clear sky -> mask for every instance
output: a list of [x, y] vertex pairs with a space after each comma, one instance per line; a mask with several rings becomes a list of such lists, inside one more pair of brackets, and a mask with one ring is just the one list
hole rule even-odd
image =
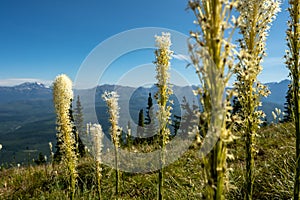
[[[194, 17], [191, 11], [186, 10], [187, 0], [117, 0], [113, 1], [105, 0], [0, 0], [0, 85], [13, 85], [21, 82], [37, 80], [49, 84], [58, 74], [65, 73], [75, 80], [79, 68], [93, 49], [102, 42], [118, 33], [135, 28], [150, 27], [161, 27], [174, 30], [188, 35], [189, 31], [196, 28], [193, 23]], [[282, 11], [274, 22], [267, 42], [268, 54], [264, 64], [265, 68], [260, 78], [262, 82], [268, 82], [279, 81], [287, 78], [288, 72], [282, 61], [285, 49], [285, 33], [288, 14], [286, 10], [288, 0], [284, 0], [282, 7]], [[130, 53], [122, 56], [112, 63], [112, 67], [106, 71], [106, 75], [100, 83], [114, 83], [127, 71], [139, 65], [150, 63], [154, 60], [153, 50], [148, 49], [136, 54]], [[185, 70], [185, 63], [175, 59], [173, 64], [180, 73], [191, 73], [188, 77], [193, 84], [197, 84], [197, 80], [192, 70]], [[128, 45], [124, 41], [119, 45]], [[144, 74], [136, 77], [142, 78]]]

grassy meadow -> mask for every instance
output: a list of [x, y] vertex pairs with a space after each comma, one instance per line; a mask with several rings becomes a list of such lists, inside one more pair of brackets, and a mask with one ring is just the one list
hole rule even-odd
[[[294, 143], [295, 143], [294, 127], [292, 123], [279, 123], [260, 128], [257, 143], [257, 147], [253, 199], [291, 199], [293, 192], [294, 172], [295, 160], [293, 160], [295, 153]], [[48, 163], [44, 165], [26, 167], [22, 166], [17, 166], [7, 169], [1, 169], [0, 174], [0, 199], [68, 199], [67, 183], [68, 177], [62, 171], [62, 165], [52, 165]], [[180, 159], [165, 168], [164, 191], [165, 199], [202, 199], [201, 193], [204, 184], [201, 177], [203, 176], [201, 168], [203, 165], [197, 155], [199, 148], [195, 142], [190, 148]], [[156, 199], [157, 195], [157, 173], [153, 172], [144, 174], [135, 174], [122, 172], [120, 179], [119, 199]], [[227, 186], [228, 191], [226, 195], [226, 199], [243, 199], [243, 191], [245, 163], [244, 158], [245, 152], [244, 143], [240, 137], [228, 147], [236, 155], [234, 160], [228, 162], [230, 170], [228, 175], [230, 181]], [[97, 193], [94, 160], [88, 156], [79, 160], [78, 169], [78, 183], [76, 190], [75, 199], [97, 199]], [[102, 199], [115, 199], [115, 176], [114, 169], [103, 165], [101, 191], [102, 189]]]

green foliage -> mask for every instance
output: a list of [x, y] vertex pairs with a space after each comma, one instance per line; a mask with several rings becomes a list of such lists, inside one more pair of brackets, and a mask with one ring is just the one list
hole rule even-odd
[[46, 163], [46, 159], [44, 155], [40, 152], [38, 158], [35, 160], [34, 161], [37, 165], [41, 165]]
[[[78, 157], [83, 157], [85, 154], [85, 148], [83, 143], [80, 137], [79, 132], [77, 128], [78, 126], [82, 132], [83, 127], [83, 124], [79, 124], [84, 122], [83, 121], [83, 117], [78, 117], [82, 119], [79, 120], [82, 120], [81, 122], [75, 121], [73, 112], [74, 114], [72, 103], [73, 100], [72, 99], [70, 106], [69, 113], [69, 117], [71, 122], [72, 128], [72, 134], [75, 140], [75, 146], [76, 152]], [[77, 107], [78, 106], [76, 103], [76, 107], [75, 111], [76, 111], [75, 116], [82, 116], [82, 114], [81, 107]], [[79, 95], [77, 101], [78, 104], [79, 99]], [[80, 106], [80, 103], [79, 104]]]
[[144, 113], [143, 109], [140, 109], [138, 117], [138, 121], [137, 134], [138, 139], [142, 137], [143, 137], [144, 133]]
[[[81, 124], [83, 119], [82, 112], [82, 107], [76, 107], [75, 112], [76, 112], [75, 115], [77, 118], [79, 115], [79, 121], [74, 120], [73, 112], [72, 103], [73, 100], [71, 99], [70, 107], [68, 111], [68, 113], [72, 128], [72, 137], [74, 137], [75, 142], [74, 147], [76, 151], [77, 156], [82, 157], [85, 155], [85, 148], [83, 143], [77, 130], [77, 126], [82, 128], [84, 126]], [[60, 148], [63, 142], [62, 136], [58, 133], [57, 136], [56, 151], [54, 155], [54, 161], [56, 162], [60, 162], [62, 158], [63, 153]], [[77, 102], [78, 104], [79, 96], [78, 98]], [[80, 102], [79, 100], [79, 105], [81, 105]], [[81, 121], [80, 123], [78, 122]]]
[[70, 113], [71, 119], [74, 125], [73, 128], [73, 134], [75, 135], [76, 149], [77, 147], [78, 156], [82, 157], [85, 156], [85, 147], [82, 141], [80, 135], [81, 137], [84, 133], [85, 135], [85, 128], [83, 122], [84, 122], [83, 115], [82, 110], [83, 112], [83, 108], [80, 101], [80, 97], [78, 95], [77, 97], [76, 106], [74, 112], [74, 118], [73, 115], [73, 111], [71, 107], [70, 109]]
[[294, 118], [293, 113], [294, 108], [293, 97], [293, 93], [291, 85], [290, 85], [288, 90], [287, 93], [286, 98], [286, 102], [284, 104], [284, 115], [283, 122], [289, 122], [293, 121]]
[[84, 122], [83, 113], [83, 108], [81, 104], [80, 98], [79, 94], [77, 97], [75, 110], [74, 111], [74, 122], [76, 127], [79, 134], [80, 135], [85, 133], [85, 128], [83, 122]]
[[151, 93], [149, 93], [146, 110], [145, 125], [145, 135], [147, 136], [147, 140], [148, 144], [153, 144], [157, 143], [157, 137], [155, 137], [155, 133], [157, 132], [157, 128], [155, 123], [155, 114], [154, 110], [153, 101]]

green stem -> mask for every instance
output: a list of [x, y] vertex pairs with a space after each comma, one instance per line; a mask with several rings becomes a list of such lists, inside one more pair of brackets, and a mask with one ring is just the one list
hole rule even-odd
[[118, 150], [116, 146], [115, 147], [115, 167], [116, 183], [115, 190], [117, 198], [118, 198], [119, 190], [119, 176], [118, 161]]
[[96, 163], [96, 167], [97, 181], [97, 185], [98, 199], [100, 200], [101, 198], [101, 165], [97, 160]]
[[254, 151], [253, 147], [254, 143], [255, 131], [254, 132], [255, 127], [253, 127], [252, 119], [254, 118], [253, 113], [254, 113], [253, 102], [253, 89], [252, 85], [253, 85], [252, 81], [249, 81], [248, 86], [249, 96], [247, 97], [248, 103], [247, 101], [248, 106], [247, 111], [248, 109], [247, 117], [248, 115], [246, 134], [246, 190], [245, 199], [247, 200], [251, 200], [252, 198], [253, 184], [253, 178], [254, 160]]
[[225, 173], [224, 164], [225, 164], [224, 161], [225, 161], [223, 157], [225, 152], [223, 151], [227, 148], [226, 147], [222, 141], [223, 140], [219, 140], [217, 144], [217, 164], [216, 173], [217, 177], [217, 184], [216, 197], [215, 199], [219, 200], [223, 199], [224, 181], [224, 171]]
[[294, 100], [295, 104], [294, 111], [295, 120], [296, 136], [296, 171], [295, 175], [294, 192], [294, 200], [299, 200], [300, 198], [300, 112], [299, 85], [299, 40], [300, 28], [299, 23], [300, 19], [300, 12], [299, 14], [300, 5], [299, 1], [293, 1], [295, 2], [290, 1], [291, 9], [293, 9], [290, 13], [292, 20], [293, 24], [292, 25], [292, 30], [294, 31], [294, 35], [290, 38], [291, 42], [291, 51], [293, 58], [293, 63], [290, 63], [290, 65], [294, 65], [292, 70], [291, 71], [293, 78]]
[[159, 186], [158, 191], [159, 189], [158, 194], [158, 200], [162, 200], [163, 198], [163, 169], [162, 167], [159, 171], [158, 176], [159, 181], [158, 186]]
[[296, 171], [294, 187], [294, 200], [299, 200], [300, 198], [300, 110], [299, 87], [299, 70], [297, 65], [296, 62], [298, 63], [298, 60], [295, 60], [295, 71], [293, 80], [294, 90], [294, 98], [295, 106], [294, 110], [296, 134]]
[[299, 94], [299, 80], [297, 79], [298, 80], [294, 80], [294, 86], [295, 112], [295, 118], [296, 136], [296, 171], [294, 189], [294, 200], [296, 200], [300, 199], [299, 191], [300, 187], [300, 158], [299, 160], [300, 152], [300, 125], [299, 121], [300, 117], [299, 106], [300, 102], [298, 101], [300, 100], [298, 96]]

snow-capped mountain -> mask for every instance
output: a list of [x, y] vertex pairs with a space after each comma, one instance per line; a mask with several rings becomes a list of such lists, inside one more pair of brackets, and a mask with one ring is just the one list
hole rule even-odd
[[32, 82], [34, 83], [28, 82], [24, 82], [26, 83], [23, 83], [14, 87], [15, 89], [24, 90], [30, 90], [39, 89], [50, 88], [48, 87], [47, 87], [43, 84], [39, 82]]
[[31, 82], [26, 82], [19, 85], [10, 87], [6, 86], [4, 86], [0, 87], [0, 103], [8, 102], [12, 102], [22, 100], [28, 100], [47, 99], [52, 98], [52, 93], [50, 88], [41, 83], [36, 82], [30, 83]]

